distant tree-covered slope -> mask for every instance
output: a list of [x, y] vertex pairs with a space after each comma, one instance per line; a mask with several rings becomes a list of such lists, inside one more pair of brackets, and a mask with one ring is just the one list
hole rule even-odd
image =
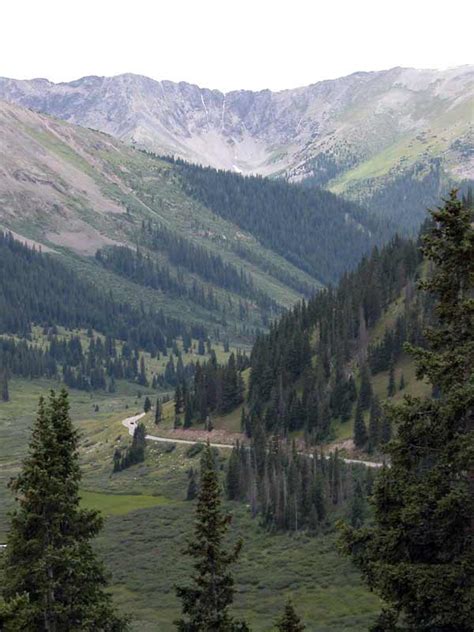
[[[0, 143], [10, 148], [2, 160], [0, 176], [0, 228], [67, 256], [69, 264], [82, 276], [93, 275], [98, 288], [108, 290], [111, 286], [120, 300], [160, 308], [167, 317], [224, 330], [227, 336], [250, 338], [283, 308], [288, 308], [304, 296], [309, 297], [324, 283], [337, 278], [385, 235], [359, 208], [327, 193], [302, 191], [283, 182], [275, 183], [262, 179], [249, 179], [167, 161], [134, 149], [102, 133], [73, 125], [0, 101]], [[169, 277], [169, 283], [142, 284], [140, 280], [97, 265], [93, 258], [97, 251], [111, 247], [137, 248]]]
[[[56, 257], [31, 249], [17, 241], [10, 234], [0, 233], [0, 333], [13, 333], [22, 336], [29, 335], [32, 323], [46, 326], [61, 325], [72, 328], [92, 328], [106, 335], [131, 342], [145, 349], [166, 349], [166, 339], [190, 334], [189, 328], [178, 320], [166, 318], [160, 311], [138, 309], [115, 299], [111, 292], [105, 295], [68, 268]], [[204, 330], [197, 327], [191, 332], [195, 338], [204, 336]]]
[[272, 181], [258, 177], [243, 177], [235, 173], [225, 172], [176, 161], [186, 192], [220, 216], [231, 221], [257, 237], [265, 246], [274, 250], [294, 265], [326, 284], [336, 281], [343, 273], [355, 265], [374, 244], [379, 243], [390, 233], [390, 227], [378, 221], [356, 205], [323, 190], [304, 188], [277, 180]]

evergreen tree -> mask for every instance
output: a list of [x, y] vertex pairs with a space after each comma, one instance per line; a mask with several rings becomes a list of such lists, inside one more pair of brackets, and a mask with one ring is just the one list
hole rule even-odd
[[404, 376], [402, 372], [400, 379], [399, 386], [399, 391], [404, 390], [405, 386], [406, 386]]
[[370, 379], [370, 375], [368, 366], [364, 363], [361, 368], [361, 382], [359, 394], [359, 399], [362, 410], [368, 410], [370, 407], [372, 396], [372, 387]]
[[198, 342], [198, 354], [202, 356], [205, 355], [205, 346], [204, 341], [201, 337]]
[[363, 492], [362, 486], [359, 481], [355, 481], [354, 492], [350, 508], [350, 522], [352, 527], [359, 528], [361, 527], [363, 523], [365, 518], [366, 502], [366, 498]]
[[382, 413], [378, 397], [374, 396], [372, 399], [370, 410], [369, 424], [368, 435], [368, 447], [370, 453], [377, 447], [381, 438], [381, 431]]
[[194, 418], [193, 402], [190, 396], [187, 394], [185, 399], [184, 408], [184, 419], [183, 428], [190, 428], [192, 424], [193, 416]]
[[240, 495], [240, 489], [239, 474], [240, 470], [239, 447], [238, 443], [233, 449], [228, 463], [226, 477], [226, 486], [227, 498], [230, 500], [238, 500]]
[[410, 349], [417, 359], [417, 377], [428, 379], [438, 390], [439, 398], [409, 398], [389, 413], [396, 423], [397, 435], [386, 450], [391, 460], [391, 466], [380, 473], [374, 489], [375, 523], [373, 527], [360, 530], [346, 529], [344, 538], [346, 550], [352, 554], [371, 588], [377, 591], [389, 605], [373, 630], [412, 630], [418, 632], [471, 632], [474, 619], [474, 600], [472, 596], [472, 579], [474, 575], [474, 477], [473, 473], [474, 387], [472, 368], [474, 364], [474, 232], [471, 210], [462, 206], [454, 190], [443, 207], [431, 212], [434, 226], [424, 239], [423, 253], [434, 265], [433, 273], [420, 286], [437, 297], [435, 325], [425, 333], [429, 345], [427, 349]]
[[0, 380], [1, 400], [4, 402], [8, 402], [10, 398], [9, 395], [9, 391], [8, 378], [7, 371], [3, 370], [0, 375]]
[[392, 418], [390, 414], [383, 413], [382, 416], [381, 430], [380, 443], [384, 445], [388, 444], [392, 438]]
[[142, 355], [140, 359], [140, 371], [137, 380], [140, 385], [144, 386], [148, 386], [148, 381], [146, 376], [146, 372], [144, 356]]
[[365, 424], [363, 410], [358, 400], [356, 410], [354, 424], [354, 443], [357, 448], [361, 449], [365, 447], [367, 443], [368, 438], [366, 426]]
[[395, 372], [393, 360], [390, 364], [389, 371], [389, 379], [387, 389], [387, 393], [388, 397], [392, 397], [394, 396], [396, 391], [395, 376]]
[[178, 383], [175, 390], [175, 395], [174, 399], [175, 405], [175, 415], [178, 416], [182, 411], [184, 404], [182, 390], [181, 385]]
[[195, 499], [197, 495], [198, 491], [198, 486], [196, 477], [196, 473], [194, 469], [195, 468], [191, 468], [188, 474], [188, 484], [186, 498], [187, 501], [191, 501]]
[[162, 419], [162, 406], [161, 402], [159, 398], [158, 397], [156, 401], [155, 412], [155, 417], [154, 421], [156, 425], [160, 423]]
[[144, 402], [144, 406], [143, 408], [145, 413], [147, 413], [150, 411], [151, 407], [151, 402], [149, 397], [147, 396], [146, 395]]
[[5, 556], [2, 592], [5, 603], [0, 621], [2, 630], [44, 630], [48, 632], [91, 630], [119, 632], [128, 628], [127, 624], [114, 613], [110, 596], [104, 589], [106, 585], [105, 573], [92, 548], [90, 541], [102, 528], [102, 520], [97, 512], [80, 508], [79, 484], [81, 478], [78, 453], [78, 435], [71, 422], [67, 392], [63, 390], [58, 396], [52, 391], [47, 403], [41, 398], [28, 453], [20, 474], [11, 484], [18, 506], [12, 515]]
[[231, 517], [223, 513], [221, 505], [221, 492], [213, 454], [208, 442], [201, 461], [201, 482], [196, 512], [194, 539], [189, 542], [186, 553], [194, 558], [195, 575], [191, 586], [177, 587], [177, 594], [182, 603], [183, 618], [176, 622], [177, 629], [183, 632], [200, 632], [204, 630], [211, 630], [218, 632], [245, 630], [245, 626], [234, 621], [228, 612], [233, 600], [234, 581], [229, 568], [238, 558], [242, 544], [240, 540], [230, 552], [225, 550], [223, 541], [230, 525]]
[[116, 448], [114, 451], [113, 460], [113, 472], [115, 473], [121, 471], [122, 467], [122, 454], [120, 449]]
[[305, 629], [305, 625], [302, 623], [300, 618], [297, 614], [291, 602], [292, 601], [288, 601], [285, 606], [284, 612], [280, 619], [276, 623], [276, 627], [279, 632], [303, 632]]

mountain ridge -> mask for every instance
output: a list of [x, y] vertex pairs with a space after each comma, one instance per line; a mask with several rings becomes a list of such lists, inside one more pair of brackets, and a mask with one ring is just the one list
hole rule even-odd
[[[131, 73], [107, 77], [88, 76], [69, 82], [54, 83], [44, 79], [20, 80], [0, 78], [0, 98], [59, 118], [75, 124], [105, 132], [129, 144], [163, 155], [175, 156], [194, 163], [249, 175], [280, 177], [292, 181], [308, 181], [354, 200], [381, 214], [386, 214], [383, 192], [389, 187], [391, 198], [397, 200], [400, 180], [408, 182], [408, 187], [421, 182], [428, 202], [438, 198], [451, 184], [474, 179], [474, 153], [472, 135], [474, 92], [474, 66], [467, 65], [441, 71], [396, 67], [383, 71], [359, 72], [338, 79], [326, 80], [298, 88], [273, 92], [267, 89], [259, 91], [240, 90], [223, 93], [184, 82], [160, 81]], [[421, 220], [414, 203], [406, 202], [413, 219], [406, 227], [415, 229]], [[396, 208], [388, 214], [398, 219]]]
[[[143, 152], [103, 133], [68, 123], [0, 100], [0, 229], [11, 231], [22, 240], [37, 244], [67, 258], [67, 262], [107, 291], [113, 286], [120, 299], [162, 308], [168, 316], [222, 328], [247, 337], [266, 324], [276, 311], [286, 308], [323, 285], [332, 282], [370, 248], [387, 237], [385, 228], [357, 206], [325, 191], [307, 191], [285, 182], [254, 178], [177, 164]], [[271, 226], [279, 229], [279, 243], [271, 238]], [[210, 186], [215, 190], [212, 199], [202, 194]]]

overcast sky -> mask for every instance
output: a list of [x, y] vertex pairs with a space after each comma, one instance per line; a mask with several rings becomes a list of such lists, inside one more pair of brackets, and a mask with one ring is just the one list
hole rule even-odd
[[444, 68], [473, 62], [472, 31], [473, 15], [472, 2], [464, 0], [250, 0], [1, 0], [0, 75], [18, 78], [45, 77], [53, 81], [68, 81], [87, 75], [113, 75], [130, 72], [146, 75], [159, 80], [185, 81], [226, 91], [234, 89], [280, 89], [306, 85], [322, 79], [335, 78], [360, 70], [378, 70], [400, 65], [422, 68]]

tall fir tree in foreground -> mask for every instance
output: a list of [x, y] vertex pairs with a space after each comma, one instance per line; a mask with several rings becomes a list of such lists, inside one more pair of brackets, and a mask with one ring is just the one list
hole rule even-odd
[[60, 394], [51, 393], [48, 401], [40, 400], [37, 417], [33, 428], [29, 451], [19, 476], [10, 484], [16, 496], [17, 508], [12, 514], [4, 560], [2, 594], [3, 600], [0, 606], [0, 628], [8, 632], [23, 630], [54, 632], [82, 631], [121, 632], [128, 628], [127, 623], [115, 614], [110, 595], [105, 592], [106, 582], [104, 569], [96, 557], [90, 542], [102, 528], [102, 520], [98, 512], [80, 509], [79, 485], [81, 477], [78, 454], [78, 435], [71, 422], [67, 392], [63, 390]]
[[190, 541], [185, 553], [194, 558], [195, 573], [192, 578], [192, 586], [177, 587], [177, 594], [182, 602], [183, 618], [176, 622], [177, 629], [181, 632], [202, 632], [206, 631], [221, 632], [245, 632], [249, 628], [243, 623], [237, 622], [229, 615], [229, 606], [233, 603], [234, 581], [229, 567], [238, 559], [241, 548], [241, 541], [228, 551], [224, 548], [224, 540], [231, 521], [230, 515], [224, 513], [221, 506], [221, 491], [213, 453], [208, 442], [205, 448], [201, 463], [201, 480], [196, 511], [194, 538]]
[[373, 527], [356, 530], [345, 527], [343, 538], [344, 545], [362, 571], [368, 583], [388, 604], [373, 631], [400, 630], [422, 632], [470, 632], [474, 618], [473, 578], [474, 574], [474, 375], [474, 235], [471, 210], [462, 204], [453, 190], [444, 207], [432, 212], [434, 226], [424, 240], [423, 253], [434, 267], [421, 287], [437, 297], [436, 324], [426, 333], [428, 349], [410, 349], [416, 359], [418, 377], [428, 379], [439, 395], [436, 399], [405, 398], [404, 402], [390, 412], [398, 432], [386, 449], [392, 465], [382, 470], [374, 490], [375, 523]]
[[276, 623], [276, 629], [280, 632], [303, 632], [306, 628], [304, 624], [302, 623], [300, 618], [296, 612], [290, 600], [285, 605], [284, 613], [278, 620]]

